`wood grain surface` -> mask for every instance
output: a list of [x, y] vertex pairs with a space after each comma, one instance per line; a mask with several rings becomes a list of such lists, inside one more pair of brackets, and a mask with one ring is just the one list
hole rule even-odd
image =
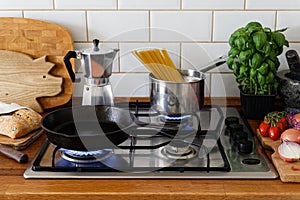
[[62, 90], [63, 77], [56, 77], [47, 73], [54, 67], [53, 63], [45, 61], [45, 56], [38, 58], [34, 60], [29, 56], [25, 54], [11, 51], [4, 50], [0, 50], [0, 86], [0, 101], [7, 103], [16, 103], [22, 106], [28, 107], [38, 112], [43, 112], [43, 108], [37, 100], [39, 97], [54, 96], [59, 94]]
[[2, 17], [0, 20], [0, 49], [14, 51], [27, 54], [34, 59], [36, 59], [46, 55], [46, 61], [56, 64], [51, 70], [49, 74], [63, 78], [62, 91], [58, 94], [54, 96], [45, 96], [37, 99], [44, 109], [52, 108], [66, 103], [71, 99], [73, 91], [73, 84], [70, 79], [63, 61], [63, 58], [69, 50], [73, 50], [73, 41], [71, 35], [67, 29], [59, 25], [38, 20], [22, 18], [10, 18]]
[[278, 151], [278, 147], [280, 144], [280, 140], [272, 141], [269, 137], [265, 137], [261, 136], [261, 135], [257, 129], [256, 132], [257, 136], [261, 142], [263, 147], [267, 149], [272, 150], [273, 152], [271, 156], [272, 161], [279, 174], [280, 178], [283, 182], [295, 182], [300, 183], [300, 162], [294, 162], [292, 163], [283, 161], [279, 156]]
[[[51, 199], [55, 200], [60, 199], [111, 199], [134, 200], [140, 199], [147, 200], [160, 200], [164, 199], [171, 200], [204, 199], [225, 200], [233, 199], [254, 200], [280, 200], [284, 199], [295, 200], [300, 200], [300, 183], [283, 183], [280, 179], [272, 180], [121, 180], [72, 180], [68, 179], [62, 180], [52, 180], [48, 179], [32, 180], [25, 180], [22, 175], [29, 164], [21, 164], [0, 154], [0, 199]], [[32, 161], [38, 150], [47, 137], [43, 134], [40, 138], [23, 151], [29, 155], [29, 161]], [[249, 122], [253, 131], [256, 131], [259, 121], [251, 120]]]

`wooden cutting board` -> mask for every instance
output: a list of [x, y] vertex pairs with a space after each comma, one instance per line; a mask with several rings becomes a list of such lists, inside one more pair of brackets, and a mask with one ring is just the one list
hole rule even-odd
[[[46, 55], [46, 61], [50, 62], [55, 64], [49, 73], [52, 75], [63, 78], [62, 89], [60, 93], [53, 96], [49, 95], [38, 98], [38, 101], [44, 110], [65, 104], [71, 99], [73, 91], [73, 84], [70, 79], [63, 61], [63, 58], [69, 50], [73, 50], [73, 43], [71, 35], [68, 30], [61, 26], [51, 23], [37, 20], [21, 18], [4, 18], [6, 17], [0, 19], [0, 49], [13, 51], [27, 54], [34, 59], [40, 58]], [[74, 64], [73, 69], [74, 71]]]
[[280, 145], [280, 141], [279, 140], [275, 141], [272, 140], [268, 137], [262, 137], [257, 129], [257, 136], [261, 142], [264, 148], [274, 151], [274, 152], [271, 156], [272, 161], [279, 174], [280, 178], [282, 182], [295, 182], [300, 183], [300, 161], [295, 162], [291, 163], [283, 161], [279, 156], [278, 151], [278, 146]]
[[0, 135], [0, 144], [1, 144], [5, 145], [10, 146], [16, 150], [21, 150], [25, 149], [37, 139], [41, 136], [44, 132], [42, 128], [35, 130], [20, 138], [14, 139], [11, 138], [3, 135]]
[[0, 50], [0, 86], [0, 101], [7, 103], [13, 102], [23, 106], [31, 108], [37, 112], [43, 112], [43, 109], [40, 104], [36, 99], [40, 97], [50, 96], [54, 96], [58, 94], [62, 91], [62, 84], [63, 78], [54, 76], [47, 73], [54, 67], [54, 64], [49, 62], [45, 62], [45, 56], [38, 58], [34, 60], [29, 56], [25, 54], [11, 51], [4, 50]]

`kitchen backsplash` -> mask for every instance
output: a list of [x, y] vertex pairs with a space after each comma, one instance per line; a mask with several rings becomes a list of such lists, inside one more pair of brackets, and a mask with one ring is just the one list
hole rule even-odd
[[[120, 52], [114, 63], [113, 74], [110, 79], [114, 89], [114, 95], [118, 97], [125, 96], [149, 96], [148, 72], [142, 64], [131, 54], [131, 50], [150, 48], [166, 48], [177, 66], [181, 68], [198, 69], [205, 66], [221, 55], [227, 54], [229, 47], [227, 42], [230, 35], [237, 28], [245, 25], [250, 21], [259, 21], [265, 26], [275, 29], [288, 28], [285, 34], [290, 43], [290, 49], [296, 49], [300, 54], [300, 0], [90, 0], [86, 1], [82, 0], [0, 0], [0, 17], [20, 17], [37, 19], [59, 24], [65, 27], [71, 32], [76, 49], [91, 48], [93, 38], [99, 39], [103, 48], [119, 48]], [[226, 64], [207, 73], [205, 95], [214, 97], [233, 96], [240, 96], [234, 77]], [[280, 70], [287, 69], [287, 65], [284, 55], [286, 48], [280, 58], [281, 63]], [[76, 84], [74, 95], [81, 95], [82, 84]], [[79, 63], [77, 63], [78, 75], [82, 75]]]

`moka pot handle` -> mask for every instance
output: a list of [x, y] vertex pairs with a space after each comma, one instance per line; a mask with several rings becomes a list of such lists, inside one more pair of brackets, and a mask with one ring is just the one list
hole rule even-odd
[[75, 58], [76, 60], [77, 56], [77, 53], [74, 51], [70, 51], [65, 55], [64, 60], [64, 62], [70, 77], [73, 83], [74, 82], [80, 82], [80, 78], [76, 78], [75, 75], [74, 71], [73, 70], [72, 65], [70, 61], [71, 58]]

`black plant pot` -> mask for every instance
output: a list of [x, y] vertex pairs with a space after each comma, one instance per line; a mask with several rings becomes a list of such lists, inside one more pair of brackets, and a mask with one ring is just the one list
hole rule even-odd
[[240, 93], [241, 107], [243, 115], [248, 119], [252, 119], [261, 120], [263, 119], [265, 115], [272, 111], [272, 109], [276, 99], [276, 95], [262, 95], [246, 94], [242, 92], [241, 87], [240, 89]]

